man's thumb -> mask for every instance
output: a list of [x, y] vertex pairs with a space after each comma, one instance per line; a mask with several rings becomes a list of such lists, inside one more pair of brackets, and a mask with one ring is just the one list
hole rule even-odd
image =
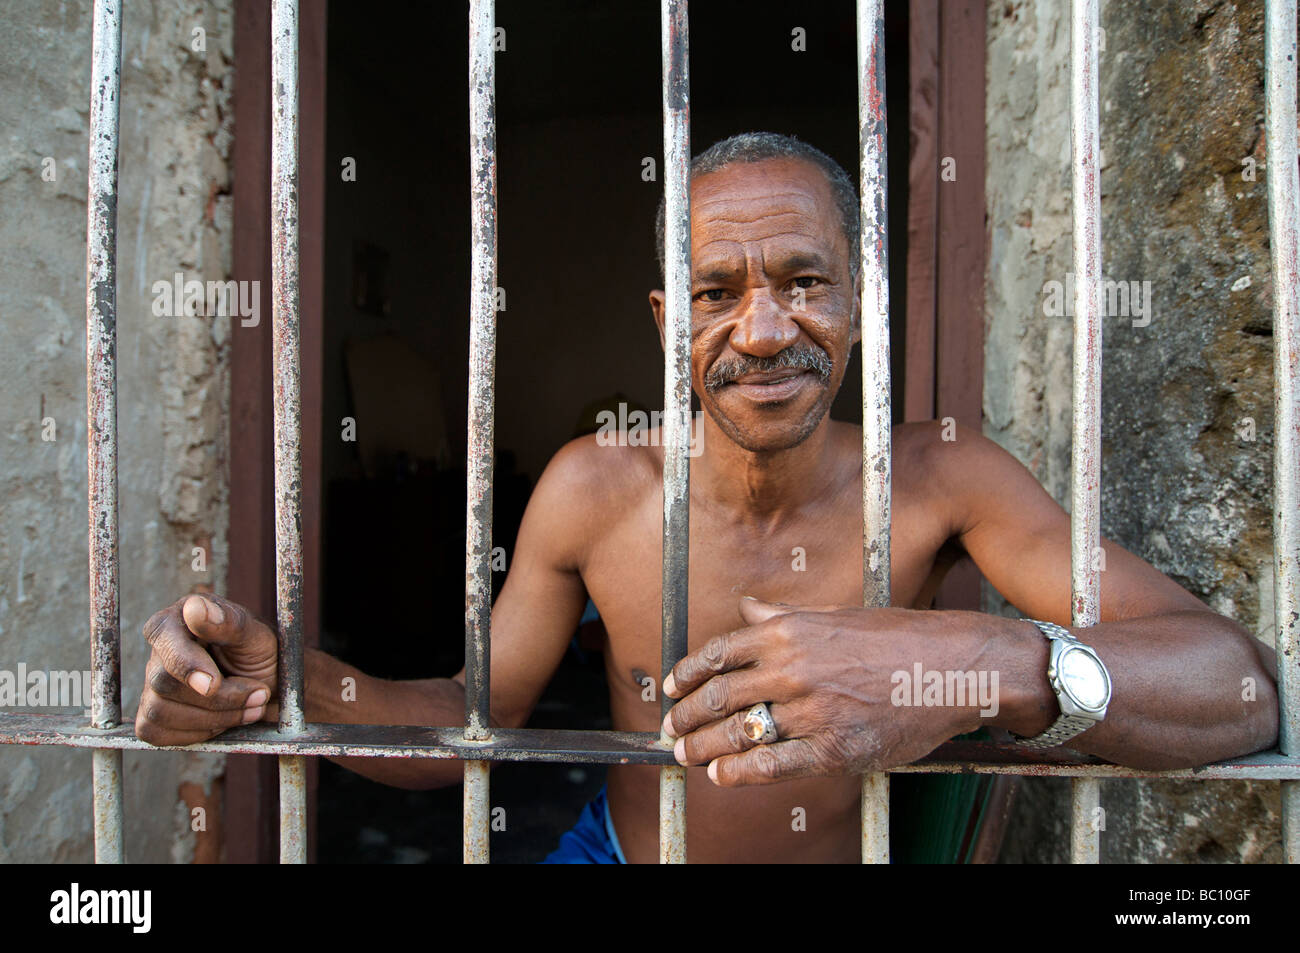
[[745, 596], [740, 601], [740, 614], [743, 621], [748, 625], [756, 625], [775, 617], [795, 610], [795, 607], [779, 603], [774, 603], [763, 601], [751, 596]]
[[209, 593], [196, 593], [189, 596], [182, 606], [182, 616], [191, 633], [206, 641], [226, 645], [237, 644], [245, 638], [245, 624], [248, 616], [242, 607]]
[[775, 617], [795, 612], [833, 612], [848, 608], [858, 608], [860, 607], [836, 604], [796, 605], [763, 601], [751, 596], [745, 596], [740, 601], [740, 615], [747, 625], [755, 625]]

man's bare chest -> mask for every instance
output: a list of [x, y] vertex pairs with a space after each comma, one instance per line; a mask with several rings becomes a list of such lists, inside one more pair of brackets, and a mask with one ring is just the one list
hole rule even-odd
[[[862, 522], [857, 510], [842, 506], [777, 526], [739, 526], [693, 505], [689, 557], [688, 647], [693, 652], [714, 636], [743, 626], [738, 603], [745, 596], [794, 605], [858, 604], [862, 596]], [[658, 724], [658, 703], [650, 704], [644, 679], [659, 680], [662, 576], [662, 535], [658, 498], [628, 514], [593, 549], [582, 578], [608, 632], [606, 665], [616, 728], [652, 731]], [[924, 587], [942, 542], [905, 500], [895, 513], [891, 551], [894, 605], [910, 605]]]

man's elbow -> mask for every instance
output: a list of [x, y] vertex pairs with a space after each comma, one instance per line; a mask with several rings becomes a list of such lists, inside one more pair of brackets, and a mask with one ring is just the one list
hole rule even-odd
[[1240, 756], [1276, 747], [1278, 740], [1280, 716], [1279, 700], [1273, 679], [1263, 672], [1256, 679], [1257, 687], [1257, 695], [1254, 708], [1248, 719], [1248, 736], [1245, 749], [1235, 756]]
[[1225, 715], [1215, 727], [1213, 751], [1199, 763], [1205, 764], [1229, 760], [1276, 747], [1278, 739], [1280, 708], [1274, 675], [1275, 655], [1271, 649], [1266, 648], [1238, 624], [1232, 622], [1232, 629], [1237, 638], [1236, 650], [1224, 666], [1226, 700], [1221, 703]]
[[1243, 676], [1239, 690], [1238, 717], [1225, 719], [1207, 733], [1211, 738], [1195, 760], [1175, 767], [1195, 767], [1231, 760], [1277, 747], [1279, 728], [1279, 703], [1274, 681], [1260, 668], [1257, 672]]

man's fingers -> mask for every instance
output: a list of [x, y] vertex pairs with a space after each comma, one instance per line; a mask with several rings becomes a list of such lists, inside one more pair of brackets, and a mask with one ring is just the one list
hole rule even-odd
[[818, 763], [814, 746], [805, 738], [795, 738], [763, 745], [758, 745], [743, 753], [727, 755], [710, 762], [706, 773], [715, 784], [725, 787], [776, 783], [816, 775]]
[[265, 713], [265, 704], [249, 708], [243, 704], [244, 698], [264, 693], [266, 689], [256, 689], [251, 693], [245, 692], [227, 699], [232, 707], [215, 709], [189, 705], [147, 690], [142, 696], [135, 723], [137, 737], [153, 745], [182, 745], [208, 739], [230, 728], [256, 721]]
[[762, 642], [769, 635], [769, 631], [755, 631], [764, 623], [781, 616], [796, 612], [828, 612], [861, 607], [837, 605], [792, 606], [767, 602], [746, 596], [740, 600], [740, 615], [747, 627], [713, 638], [697, 651], [686, 656], [673, 668], [663, 685], [664, 694], [680, 699], [714, 676], [756, 662], [762, 654]]
[[755, 637], [746, 630], [716, 636], [697, 651], [686, 656], [678, 662], [664, 682], [663, 691], [670, 697], [681, 698], [694, 690], [714, 676], [751, 663], [757, 658]]
[[[749, 709], [745, 708], [724, 719], [702, 727], [679, 738], [674, 748], [679, 763], [690, 765], [704, 764], [727, 755], [747, 751], [759, 743], [749, 738], [742, 724]], [[769, 704], [769, 711], [774, 719], [779, 740], [799, 736], [809, 730], [807, 702], [797, 700], [789, 704]]]
[[155, 657], [146, 666], [146, 685], [158, 696], [187, 705], [215, 710], [229, 710], [237, 708], [264, 706], [270, 700], [267, 686], [253, 679], [235, 676], [225, 677], [209, 695], [201, 695], [187, 684], [176, 679]]
[[671, 737], [678, 737], [762, 702], [773, 702], [770, 673], [743, 669], [714, 677], [674, 705], [664, 720], [663, 729]]
[[192, 633], [205, 641], [222, 645], [238, 645], [263, 626], [241, 606], [214, 594], [196, 594], [187, 597], [182, 606], [182, 613], [186, 625]]
[[157, 613], [146, 622], [143, 631], [153, 650], [153, 656], [172, 677], [186, 684], [200, 696], [208, 696], [221, 685], [222, 676], [214, 660], [192, 636], [183, 619], [173, 608]]

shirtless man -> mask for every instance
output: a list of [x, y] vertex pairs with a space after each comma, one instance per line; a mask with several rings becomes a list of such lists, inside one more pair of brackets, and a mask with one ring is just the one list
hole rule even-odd
[[[799, 142], [769, 134], [750, 134], [720, 143], [695, 161], [692, 186], [692, 376], [703, 410], [703, 450], [691, 467], [689, 647], [664, 690], [680, 700], [666, 722], [688, 771], [688, 856], [695, 862], [858, 861], [860, 773], [914, 761], [954, 735], [991, 723], [1026, 738], [1043, 733], [1061, 713], [1047, 677], [1049, 641], [1029, 622], [970, 612], [924, 611], [956, 553], [967, 552], [994, 586], [1028, 618], [1070, 624], [1069, 518], [1018, 461], [972, 430], [943, 441], [938, 424], [909, 424], [893, 429], [892, 608], [861, 609], [861, 430], [826, 416], [860, 332], [856, 201], [852, 184], [834, 162]], [[565, 445], [548, 465], [526, 510], [510, 572], [492, 613], [491, 712], [496, 727], [523, 727], [565, 651], [590, 595], [610, 637], [605, 654], [613, 724], [619, 731], [659, 731], [659, 702], [644, 702], [640, 674], [658, 671], [661, 591], [661, 448], [601, 446], [590, 436]], [[1278, 721], [1271, 654], [1247, 633], [1138, 558], [1107, 541], [1100, 625], [1073, 633], [1093, 648], [1109, 670], [1114, 693], [1104, 720], [1070, 740], [1071, 748], [1132, 766], [1172, 768], [1241, 755], [1273, 745]], [[151, 617], [144, 631], [153, 648], [136, 720], [137, 736], [158, 745], [194, 743], [242, 723], [276, 719], [276, 642], [272, 629], [220, 597], [190, 596]], [[463, 725], [463, 672], [453, 678], [383, 682], [312, 649], [306, 652], [306, 717], [312, 722]], [[658, 769], [620, 765], [608, 771], [608, 804], [616, 836], [629, 863], [656, 860]], [[891, 674], [923, 669], [998, 672], [998, 714], [984, 719], [975, 705], [893, 706]], [[372, 779], [411, 789], [454, 784], [464, 775], [459, 761], [353, 758], [339, 762]], [[756, 746], [738, 730], [744, 710], [767, 701], [781, 740]], [[356, 678], [356, 701], [341, 702], [338, 687], [345, 676]], [[665, 294], [654, 290], [649, 299], [662, 335]], [[791, 807], [806, 809], [806, 831], [792, 831]], [[1242, 701], [1244, 678], [1255, 680], [1256, 700]], [[805, 572], [791, 568], [796, 546], [805, 552]]]

